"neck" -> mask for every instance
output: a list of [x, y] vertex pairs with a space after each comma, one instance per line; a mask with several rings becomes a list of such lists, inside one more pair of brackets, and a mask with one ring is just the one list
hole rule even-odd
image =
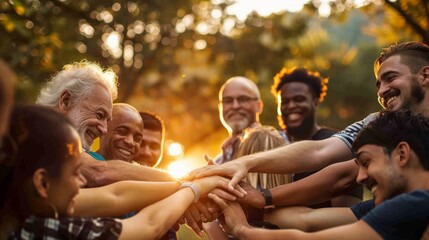
[[409, 192], [417, 190], [429, 190], [429, 172], [422, 169], [419, 169], [421, 170], [411, 172], [409, 177], [408, 180], [407, 192]]

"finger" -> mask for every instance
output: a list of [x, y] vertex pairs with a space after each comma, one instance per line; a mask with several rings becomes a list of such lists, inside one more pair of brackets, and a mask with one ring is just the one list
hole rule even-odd
[[211, 192], [211, 193], [215, 194], [223, 199], [230, 201], [236, 201], [237, 198], [232, 194], [221, 189], [217, 189], [219, 188], [215, 189]]
[[196, 205], [200, 213], [200, 217], [202, 220], [202, 222], [209, 222], [213, 220], [214, 220], [213, 216], [210, 212], [207, 207], [203, 202], [199, 201]]
[[230, 180], [228, 184], [228, 188], [231, 190], [235, 190], [236, 188], [236, 187], [241, 180], [241, 178], [239, 176], [235, 175], [234, 175], [231, 180]]
[[204, 156], [205, 161], [206, 159], [207, 165], [215, 165], [216, 164], [206, 153]]
[[235, 190], [236, 190], [245, 195], [247, 195], [247, 191], [242, 187], [238, 184], [237, 183]]
[[209, 195], [208, 193], [208, 197], [212, 199], [222, 210], [225, 210], [227, 207], [227, 203], [215, 194], [210, 193]]
[[202, 234], [201, 232], [202, 230], [202, 225], [200, 226], [195, 220], [191, 214], [187, 211], [188, 212], [185, 212], [186, 225], [191, 228], [194, 233], [199, 236], [203, 235]]

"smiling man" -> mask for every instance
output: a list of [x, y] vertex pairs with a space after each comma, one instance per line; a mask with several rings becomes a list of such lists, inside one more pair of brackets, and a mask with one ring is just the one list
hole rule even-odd
[[113, 103], [112, 120], [108, 125], [106, 134], [100, 137], [100, 148], [98, 152], [102, 156], [107, 160], [117, 159], [129, 162], [132, 162], [135, 156], [139, 152], [143, 134], [143, 121], [138, 111], [131, 105], [123, 103]]
[[168, 181], [173, 178], [166, 172], [150, 168], [139, 166], [120, 160], [98, 161], [88, 154], [91, 146], [95, 138], [103, 136], [107, 133], [108, 124], [112, 118], [113, 100], [117, 98], [117, 78], [115, 73], [110, 69], [104, 69], [94, 63], [86, 61], [66, 65], [64, 69], [55, 74], [43, 87], [37, 99], [36, 103], [54, 108], [68, 117], [71, 121], [80, 135], [84, 152], [81, 156], [83, 163], [82, 172], [87, 180], [87, 187], [94, 187], [106, 185], [117, 181], [128, 180], [157, 181]]
[[302, 211], [298, 214], [289, 214], [284, 218], [291, 218], [291, 224], [286, 228], [296, 228], [302, 230], [312, 231], [326, 229], [323, 231], [308, 233], [296, 230], [267, 230], [250, 227], [246, 221], [244, 214], [237, 203], [233, 202], [228, 204], [216, 196], [211, 196], [223, 210], [228, 228], [239, 239], [372, 239], [420, 239], [429, 221], [429, 147], [429, 119], [420, 114], [414, 115], [409, 111], [382, 112], [377, 119], [367, 125], [358, 135], [353, 145], [353, 149], [357, 156], [356, 162], [359, 167], [358, 182], [366, 185], [373, 193], [374, 199], [359, 204], [351, 208], [328, 208]]
[[[324, 99], [327, 93], [327, 87], [328, 79], [320, 76], [319, 72], [314, 72], [310, 71], [305, 68], [283, 68], [274, 78], [274, 83], [272, 87], [272, 92], [277, 99], [279, 124], [291, 142], [295, 142], [303, 140], [320, 140], [328, 138], [339, 131], [325, 126], [320, 126], [317, 121], [316, 112], [319, 105]], [[315, 205], [311, 205], [312, 208], [327, 207], [331, 206], [338, 207], [354, 205], [362, 200], [363, 191], [361, 186], [357, 186], [353, 191], [349, 191], [345, 194], [334, 198], [329, 201], [322, 202]], [[298, 173], [293, 175], [294, 182], [312, 175], [315, 171]]]
[[263, 105], [258, 87], [249, 79], [240, 76], [236, 76], [229, 79], [223, 84], [219, 92], [219, 111], [220, 119], [223, 125], [227, 130], [229, 134], [229, 138], [225, 140], [222, 146], [222, 153], [216, 160], [217, 164], [228, 162], [232, 160], [238, 147], [240, 139], [238, 138], [246, 128], [253, 127], [260, 125], [259, 120], [259, 116], [263, 110]]
[[[234, 187], [249, 171], [256, 172], [281, 173], [291, 173], [316, 170], [331, 164], [348, 160], [354, 157], [351, 147], [357, 135], [361, 129], [375, 118], [378, 114], [371, 114], [363, 120], [355, 123], [338, 133], [327, 139], [315, 141], [308, 140], [296, 142], [289, 145], [265, 152], [242, 157], [238, 160], [219, 166], [208, 166], [195, 170], [191, 174], [196, 177], [200, 177], [219, 174], [225, 176], [231, 176], [230, 187]], [[429, 48], [426, 44], [419, 42], [407, 42], [393, 45], [383, 51], [374, 66], [375, 73], [377, 80], [378, 95], [383, 106], [390, 110], [408, 109], [416, 113], [422, 113], [429, 117]], [[337, 178], [335, 182], [345, 186], [351, 183], [355, 176], [352, 168], [351, 174], [336, 173]], [[328, 184], [324, 186], [330, 190], [333, 185]]]

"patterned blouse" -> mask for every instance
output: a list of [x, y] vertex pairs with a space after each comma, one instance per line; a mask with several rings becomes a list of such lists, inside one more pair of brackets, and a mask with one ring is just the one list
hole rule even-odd
[[118, 220], [111, 218], [102, 218], [60, 217], [59, 219], [49, 218], [40, 218], [33, 216], [31, 216], [26, 219], [21, 228], [14, 232], [8, 239], [49, 239], [53, 240], [74, 239], [104, 239], [109, 240], [118, 239], [122, 229], [122, 223]]

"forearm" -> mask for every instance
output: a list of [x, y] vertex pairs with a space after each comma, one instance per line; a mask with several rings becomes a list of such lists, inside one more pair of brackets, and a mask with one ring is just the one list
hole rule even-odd
[[311, 232], [318, 231], [330, 228], [348, 224], [356, 222], [357, 220], [350, 208], [327, 208], [313, 209], [305, 207], [284, 207], [286, 208], [277, 209], [270, 213], [265, 214], [264, 220], [272, 223], [278, 226], [282, 229], [297, 229], [301, 230], [305, 232]]
[[159, 170], [147, 167], [131, 164], [124, 161], [117, 160], [103, 161], [98, 161], [94, 159], [90, 159], [84, 158], [84, 164], [82, 168], [82, 172], [88, 182], [87, 187], [95, 187], [102, 186], [113, 183], [119, 181], [127, 180], [150, 181], [172, 181], [173, 179], [169, 173]]
[[352, 159], [348, 161], [331, 165], [323, 169], [318, 172], [298, 181], [271, 189], [272, 197], [274, 205], [279, 206], [306, 205], [314, 204], [322, 202], [345, 193], [357, 184], [355, 179], [356, 179], [358, 168]]
[[258, 240], [263, 239], [278, 240], [282, 240], [286, 239], [290, 240], [303, 239], [312, 239], [310, 238], [306, 238], [303, 236], [303, 232], [302, 232], [298, 230], [269, 230], [261, 228], [256, 228], [244, 226], [240, 226], [240, 227], [235, 228], [234, 234], [238, 239], [243, 240]]
[[133, 239], [134, 237], [145, 236], [145, 239], [158, 239], [165, 234], [168, 229], [175, 224], [189, 206], [194, 201], [194, 194], [191, 188], [186, 187], [178, 191], [174, 194], [162, 200], [143, 209], [135, 216], [131, 218], [123, 220], [123, 228], [120, 239]]
[[312, 171], [320, 169], [334, 163], [346, 160], [352, 158], [352, 153], [343, 141], [334, 137], [318, 141], [301, 141], [268, 151], [257, 153], [243, 157], [241, 160], [245, 160], [244, 165], [252, 172], [283, 173], [292, 173]]
[[76, 198], [75, 211], [75, 216], [86, 216], [109, 217], [118, 216], [133, 211], [138, 211], [151, 204], [167, 197], [175, 192], [179, 189], [180, 185], [178, 182], [152, 182], [130, 181], [122, 181], [102, 187], [96, 188], [81, 189], [80, 192]]

